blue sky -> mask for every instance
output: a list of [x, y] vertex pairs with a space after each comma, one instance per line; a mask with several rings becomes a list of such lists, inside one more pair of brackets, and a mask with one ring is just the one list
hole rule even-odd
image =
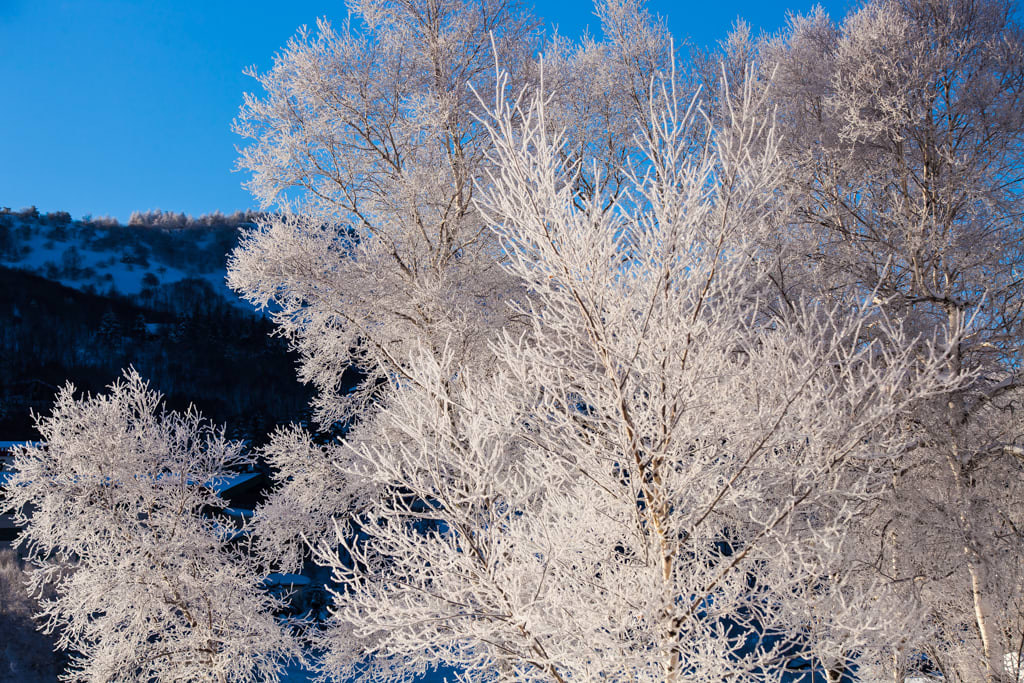
[[[253, 90], [256, 83], [242, 73], [244, 66], [269, 67], [275, 53], [302, 24], [313, 25], [319, 15], [340, 21], [347, 13], [343, 2], [299, 0], [0, 0], [0, 189], [0, 206], [21, 207], [36, 205], [42, 211], [68, 210], [74, 217], [112, 215], [126, 220], [131, 211], [158, 208], [196, 215], [218, 209], [227, 212], [252, 206], [249, 195], [241, 186], [245, 176], [232, 172], [238, 139], [229, 129], [245, 90]], [[784, 23], [786, 10], [808, 11], [814, 0], [675, 3], [662, 0], [648, 6], [666, 18], [677, 40], [687, 36], [696, 44], [709, 45], [722, 38], [737, 17], [744, 17], [755, 29], [775, 30]], [[562, 0], [556, 3], [535, 3], [536, 12], [569, 36], [579, 35], [587, 25], [596, 28], [591, 1]], [[833, 0], [821, 3], [837, 18], [852, 5], [848, 0]]]

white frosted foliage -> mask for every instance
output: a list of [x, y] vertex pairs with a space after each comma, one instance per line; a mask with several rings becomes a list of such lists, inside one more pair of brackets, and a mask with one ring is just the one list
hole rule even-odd
[[229, 681], [276, 681], [284, 661], [300, 654], [294, 640], [270, 613], [281, 606], [260, 590], [261, 576], [245, 554], [230, 543], [231, 532], [206, 513], [226, 506], [207, 485], [252, 461], [239, 443], [231, 441], [193, 410], [185, 414], [165, 411], [160, 397], [132, 369], [104, 395], [76, 397], [70, 384], [59, 392], [51, 415], [36, 418], [44, 444], [16, 449], [15, 474], [7, 482], [4, 496], [25, 528], [18, 540], [33, 562], [32, 587], [39, 591], [51, 584], [56, 596], [43, 602], [42, 619], [59, 634], [58, 646], [75, 653], [65, 679], [75, 681], [154, 680]]
[[[789, 658], [814, 651], [798, 639], [814, 619], [827, 622], [846, 646], [898, 633], [915, 617], [886, 602], [884, 588], [849, 582], [843, 536], [887, 492], [886, 467], [913, 448], [899, 428], [899, 416], [926, 397], [956, 387], [962, 378], [948, 373], [942, 346], [914, 345], [873, 306], [844, 311], [811, 301], [798, 302], [786, 317], [764, 315], [762, 304], [772, 291], [753, 236], [769, 227], [779, 167], [769, 121], [749, 114], [760, 106], [749, 81], [727, 126], [695, 151], [686, 144], [699, 109], [665, 89], [655, 96], [648, 127], [634, 130], [646, 159], [626, 169], [629, 182], [616, 197], [573, 190], [577, 167], [563, 164], [563, 138], [549, 131], [543, 96], [512, 103], [499, 94], [487, 124], [494, 139], [494, 172], [481, 194], [481, 209], [497, 228], [509, 273], [523, 281], [528, 295], [515, 307], [527, 329], [494, 342], [495, 363], [483, 368], [460, 363], [458, 352], [414, 351], [377, 424], [395, 439], [351, 444], [341, 470], [379, 492], [358, 517], [362, 537], [338, 533], [342, 557], [325, 541], [317, 554], [349, 588], [336, 595], [336, 630], [327, 632], [328, 669], [342, 676], [365, 670], [373, 680], [400, 680], [430, 664], [455, 665], [468, 680], [777, 680]], [[752, 632], [790, 636], [752, 646], [744, 638]], [[866, 325], [889, 343], [862, 342]], [[752, 154], [748, 141], [765, 136], [769, 142]]]

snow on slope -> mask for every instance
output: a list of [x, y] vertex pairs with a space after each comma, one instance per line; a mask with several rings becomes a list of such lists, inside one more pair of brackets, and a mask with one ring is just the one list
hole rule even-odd
[[80, 221], [64, 225], [48, 225], [38, 220], [26, 219], [16, 214], [0, 216], [7, 224], [7, 246], [0, 239], [0, 265], [28, 271], [82, 291], [138, 297], [161, 287], [190, 279], [204, 280], [222, 299], [248, 311], [253, 310], [228, 288], [225, 282], [226, 249], [237, 240], [236, 230], [228, 228], [207, 228], [170, 231], [147, 227], [99, 226]]

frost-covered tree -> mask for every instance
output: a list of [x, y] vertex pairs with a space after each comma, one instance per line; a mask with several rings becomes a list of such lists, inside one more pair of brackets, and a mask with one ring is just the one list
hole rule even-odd
[[231, 543], [236, 529], [221, 525], [211, 513], [226, 506], [213, 490], [218, 479], [231, 475], [231, 468], [251, 463], [251, 457], [193, 411], [184, 414], [162, 410], [161, 399], [131, 370], [104, 395], [76, 398], [71, 384], [60, 390], [51, 415], [38, 417], [36, 426], [45, 444], [15, 449], [14, 471], [2, 494], [24, 529], [17, 541], [36, 567], [31, 573], [31, 586], [38, 595], [50, 588], [54, 596], [44, 596], [40, 617], [72, 658], [66, 681], [276, 681], [286, 660], [301, 655], [294, 638], [271, 614], [280, 605], [260, 590], [260, 575], [248, 557]]
[[[801, 300], [786, 318], [765, 315], [763, 302], [775, 295], [755, 235], [771, 228], [780, 167], [773, 142], [752, 155], [748, 143], [771, 127], [756, 115], [753, 87], [747, 87], [728, 128], [713, 135], [694, 153], [688, 143], [697, 108], [681, 105], [668, 88], [653, 99], [649, 126], [635, 130], [647, 158], [626, 169], [629, 185], [582, 194], [562, 148], [566, 138], [550, 132], [543, 99], [526, 98], [517, 106], [498, 96], [492, 122], [494, 174], [480, 201], [508, 256], [502, 267], [523, 282], [528, 295], [514, 307], [527, 324], [524, 332], [509, 332], [493, 345], [495, 360], [487, 368], [460, 362], [458, 353], [415, 352], [376, 422], [395, 441], [345, 443], [335, 452], [344, 475], [379, 493], [351, 521], [361, 536], [339, 530], [340, 556], [324, 541], [318, 555], [347, 587], [336, 596], [335, 620], [324, 636], [327, 672], [398, 681], [441, 663], [457, 668], [467, 680], [779, 680], [789, 663], [818, 654], [799, 636], [809, 617], [825, 620], [848, 641], [901, 633], [908, 620], [889, 604], [885, 587], [850, 582], [843, 537], [887, 494], [890, 465], [915, 446], [899, 427], [903, 413], [931, 395], [953, 389], [962, 379], [946, 371], [950, 339], [913, 340], [871, 305], [852, 310]], [[848, 609], [816, 613], [827, 598], [842, 600]], [[863, 343], [861, 330], [870, 325], [886, 343]]]
[[[483, 177], [489, 140], [479, 123], [480, 105], [469, 84], [485, 95], [493, 88], [496, 60], [524, 81], [531, 72], [537, 22], [518, 0], [363, 0], [350, 3], [351, 17], [338, 28], [320, 20], [317, 33], [303, 31], [277, 56], [272, 70], [256, 75], [265, 94], [247, 96], [235, 129], [252, 143], [242, 151], [239, 167], [253, 174], [249, 186], [261, 203], [282, 210], [245, 236], [229, 265], [229, 284], [256, 305], [268, 306], [276, 322], [303, 354], [301, 378], [318, 387], [317, 415], [323, 424], [344, 421], [366, 405], [388, 374], [399, 373], [414, 339], [441, 348], [447, 341], [468, 357], [487, 357], [486, 340], [508, 322], [508, 311], [499, 303], [517, 287], [497, 266], [501, 252], [473, 202], [476, 182]], [[341, 374], [354, 362], [368, 374], [363, 384], [352, 394], [342, 392]]]
[[[388, 1], [351, 2], [352, 16], [338, 29], [321, 20], [316, 33], [302, 32], [278, 55], [270, 72], [256, 75], [265, 93], [247, 96], [235, 130], [251, 141], [238, 165], [253, 174], [249, 186], [262, 204], [278, 210], [245, 235], [229, 262], [229, 284], [252, 303], [265, 307], [303, 355], [299, 378], [318, 387], [314, 413], [322, 425], [367, 421], [379, 398], [402, 371], [410, 351], [417, 343], [437, 349], [459, 347], [462, 358], [486, 364], [489, 340], [512, 320], [503, 300], [517, 296], [518, 283], [497, 267], [501, 250], [472, 201], [490, 143], [477, 118], [483, 109], [468, 84], [485, 94], [493, 88], [496, 58], [525, 82], [530, 78], [537, 23], [520, 2], [501, 0]], [[330, 520], [356, 505], [348, 483], [332, 465], [332, 448], [316, 448], [302, 431], [283, 430], [263, 454], [281, 474], [281, 485], [260, 517], [259, 547], [294, 569], [303, 556], [301, 532], [314, 539], [333, 532]], [[352, 392], [344, 375], [355, 364], [365, 374], [362, 383]]]
[[917, 433], [922, 445], [894, 471], [891, 500], [878, 508], [871, 533], [865, 535], [861, 556], [903, 588], [908, 605], [925, 605], [931, 629], [889, 645], [886, 678], [898, 680], [922, 650], [948, 680], [996, 680], [1009, 675], [1005, 662], [1024, 653], [1024, 583], [1020, 580], [1024, 559], [1024, 516], [1021, 350], [1024, 346], [1024, 227], [1024, 35], [1014, 16], [1014, 4], [1000, 0], [890, 0], [872, 2], [836, 25], [820, 10], [792, 19], [783, 34], [758, 46], [734, 39], [734, 52], [757, 53], [782, 125], [782, 155], [790, 171], [784, 187], [796, 210], [780, 242], [774, 279], [781, 292], [851, 302], [871, 295], [910, 335], [944, 336], [968, 322], [949, 359], [950, 373], [973, 372], [973, 380], [905, 417], [905, 430]]
[[[301, 378], [315, 383], [320, 391], [316, 406], [322, 422], [360, 417], [350, 441], [380, 439], [379, 425], [370, 425], [369, 397], [380, 397], [401, 374], [412, 349], [458, 354], [460, 362], [488, 365], [497, 331], [515, 327], [518, 314], [506, 304], [521, 296], [521, 281], [497, 266], [504, 257], [495, 235], [472, 201], [490, 166], [491, 132], [478, 121], [493, 96], [498, 64], [518, 87], [536, 81], [534, 21], [517, 3], [462, 0], [438, 5], [418, 2], [354, 3], [355, 19], [338, 32], [322, 22], [315, 38], [303, 33], [278, 57], [274, 70], [259, 77], [267, 96], [247, 98], [237, 130], [256, 141], [244, 152], [240, 166], [254, 173], [250, 186], [261, 200], [287, 211], [247, 235], [229, 263], [229, 283], [256, 304], [269, 306], [282, 331], [294, 340], [304, 356]], [[604, 38], [575, 47], [557, 37], [546, 47], [545, 88], [557, 94], [549, 126], [567, 131], [566, 163], [588, 161], [576, 178], [582, 196], [593, 192], [596, 178], [621, 180], [625, 161], [636, 147], [631, 128], [633, 119], [648, 117], [651, 79], [671, 76], [674, 62], [671, 36], [637, 2], [598, 2]], [[280, 432], [263, 454], [281, 474], [280, 488], [268, 504], [258, 542], [275, 557], [286, 547], [287, 566], [296, 567], [301, 555], [300, 529], [312, 539], [332, 532], [329, 519], [354, 505], [353, 484], [337, 473], [337, 446], [315, 447], [300, 430]], [[347, 395], [341, 374], [354, 362], [368, 375], [361, 388]]]

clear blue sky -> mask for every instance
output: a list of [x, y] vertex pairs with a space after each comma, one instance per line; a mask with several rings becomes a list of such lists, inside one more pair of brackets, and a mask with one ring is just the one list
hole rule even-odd
[[[240, 187], [244, 175], [232, 172], [238, 140], [229, 127], [245, 92], [256, 84], [241, 72], [248, 64], [268, 69], [273, 55], [302, 24], [313, 25], [318, 15], [339, 21], [347, 14], [343, 1], [301, 0], [0, 0], [0, 206], [21, 207], [36, 205], [42, 211], [68, 210], [76, 217], [88, 214], [127, 218], [131, 211], [158, 208], [196, 215], [218, 209], [226, 212], [253, 206], [248, 193]], [[650, 9], [665, 16], [677, 40], [688, 36], [697, 45], [710, 45], [722, 38], [737, 17], [743, 17], [756, 29], [775, 30], [784, 23], [786, 10], [808, 11], [814, 0], [673, 3], [663, 0], [651, 2]], [[535, 3], [537, 13], [569, 36], [579, 35], [587, 25], [597, 29], [590, 2], [584, 0]], [[822, 4], [838, 19], [851, 6], [850, 0], [831, 0]]]

